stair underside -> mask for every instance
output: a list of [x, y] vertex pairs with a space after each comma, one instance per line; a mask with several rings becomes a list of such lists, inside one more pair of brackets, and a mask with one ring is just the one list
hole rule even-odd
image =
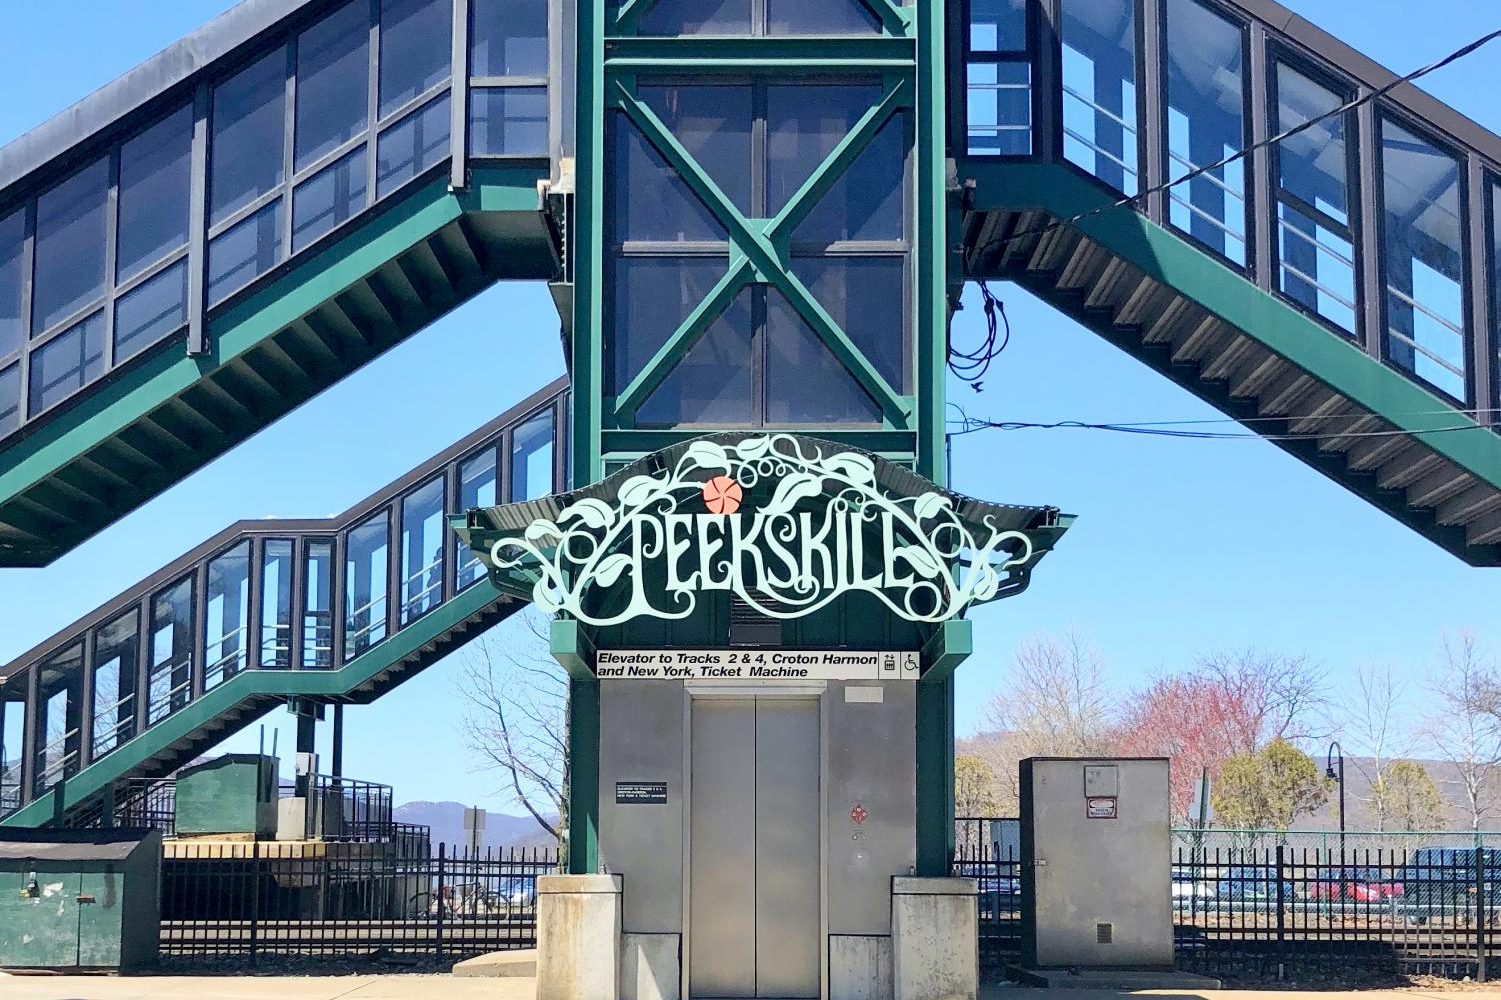
[[[965, 219], [966, 247], [988, 249], [979, 257], [970, 249], [969, 275], [1012, 280], [1214, 406], [1268, 436], [1297, 435], [1298, 440], [1274, 440], [1277, 445], [1475, 566], [1501, 566], [1501, 488], [1428, 445], [1430, 435], [1401, 433], [1395, 424], [1333, 389], [1317, 372], [1299, 367], [1258, 340], [1076, 228], [1051, 225], [1054, 215], [1034, 209], [976, 211]], [[1487, 435], [1490, 431], [1478, 427], [1461, 433]]]

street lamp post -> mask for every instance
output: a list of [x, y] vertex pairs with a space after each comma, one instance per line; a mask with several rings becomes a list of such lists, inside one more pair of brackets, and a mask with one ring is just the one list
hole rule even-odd
[[[1342, 747], [1337, 740], [1330, 745], [1326, 759], [1326, 775], [1328, 779], [1338, 781], [1338, 818], [1342, 866], [1345, 852], [1346, 812], [1345, 785], [1345, 762]], [[1335, 764], [1337, 758], [1337, 771]]]

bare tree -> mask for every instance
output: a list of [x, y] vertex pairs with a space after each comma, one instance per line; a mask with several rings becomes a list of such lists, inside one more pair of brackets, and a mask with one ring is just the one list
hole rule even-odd
[[568, 747], [568, 679], [561, 666], [548, 654], [548, 618], [531, 607], [515, 616], [507, 627], [486, 634], [468, 648], [459, 687], [467, 706], [462, 723], [467, 744], [483, 770], [495, 771], [503, 780], [505, 792], [545, 830], [561, 842], [567, 826]]
[[1322, 736], [1328, 732], [1317, 723], [1327, 703], [1324, 685], [1318, 669], [1303, 655], [1291, 655], [1249, 648], [1243, 650], [1213, 653], [1199, 658], [1194, 673], [1213, 679], [1226, 700], [1240, 708], [1236, 713], [1226, 715], [1227, 753], [1250, 754], [1278, 739], [1294, 741]]
[[1439, 670], [1430, 687], [1432, 711], [1424, 726], [1424, 734], [1440, 758], [1450, 764], [1457, 775], [1465, 805], [1469, 812], [1472, 829], [1478, 830], [1492, 807], [1498, 770], [1501, 766], [1501, 709], [1496, 696], [1501, 687], [1494, 667], [1487, 661], [1473, 634], [1465, 631], [1457, 639], [1445, 638], [1441, 645]]
[[1096, 648], [1072, 629], [1059, 636], [1036, 637], [1020, 644], [1006, 682], [990, 699], [985, 710], [986, 723], [994, 735], [976, 750], [997, 777], [1003, 809], [1014, 810], [1017, 802], [1017, 761], [1029, 756], [1088, 756], [1109, 753], [1111, 742], [1111, 723], [1114, 701], [1105, 679], [1103, 661]]
[[1360, 799], [1365, 802], [1377, 831], [1385, 831], [1389, 821], [1398, 819], [1397, 810], [1410, 796], [1410, 777], [1405, 769], [1394, 777], [1403, 779], [1394, 785], [1392, 769], [1412, 754], [1416, 746], [1415, 730], [1405, 711], [1408, 686], [1393, 670], [1390, 664], [1362, 666], [1356, 670], [1356, 685], [1351, 697], [1332, 712], [1330, 722], [1339, 735], [1343, 750], [1353, 753], [1348, 762], [1363, 779], [1366, 792]]

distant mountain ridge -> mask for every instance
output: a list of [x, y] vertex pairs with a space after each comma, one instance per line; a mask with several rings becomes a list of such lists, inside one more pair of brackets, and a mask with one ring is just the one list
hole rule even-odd
[[[467, 842], [464, 824], [465, 805], [458, 802], [413, 801], [397, 806], [393, 813], [397, 822], [424, 825], [430, 828], [434, 851], [440, 843], [462, 848]], [[555, 846], [556, 840], [530, 816], [518, 816], [486, 810], [486, 827], [481, 843], [482, 848], [536, 847]]]

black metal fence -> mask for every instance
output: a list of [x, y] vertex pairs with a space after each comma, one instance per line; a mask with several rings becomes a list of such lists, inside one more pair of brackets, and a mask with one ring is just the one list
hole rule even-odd
[[161, 953], [165, 957], [256, 959], [265, 956], [367, 957], [384, 954], [458, 959], [487, 952], [532, 946], [535, 942], [536, 877], [557, 871], [557, 851], [549, 848], [517, 848], [471, 853], [452, 853], [441, 843], [435, 856], [405, 856], [391, 844], [331, 843], [278, 853], [275, 845], [177, 845], [163, 863]]
[[[1291, 835], [1252, 831], [1212, 831], [1206, 834], [1177, 830], [1170, 868], [1175, 950], [1179, 967], [1232, 978], [1296, 978], [1333, 973], [1346, 980], [1374, 980], [1414, 973], [1485, 980], [1501, 952], [1501, 848], [1478, 846], [1476, 835], [1351, 835], [1342, 849], [1337, 835]], [[993, 973], [1019, 958], [1024, 914], [1018, 822], [1013, 818], [961, 818], [956, 822], [954, 874], [977, 879], [979, 891], [979, 940], [982, 965]], [[1286, 836], [1306, 843], [1275, 843]]]
[[956, 820], [954, 874], [976, 879], [978, 884], [979, 948], [982, 964], [991, 974], [1019, 958], [1021, 935], [1021, 893], [1019, 849], [1005, 827], [1017, 823], [1014, 819], [963, 817]]
[[1494, 927], [1501, 912], [1501, 849], [1441, 847], [1351, 849], [1272, 846], [1208, 849], [1191, 846], [1176, 849], [1172, 873], [1177, 958], [1182, 967], [1222, 973], [1282, 976], [1332, 969], [1376, 975], [1412, 972], [1486, 979], [1493, 948]]

